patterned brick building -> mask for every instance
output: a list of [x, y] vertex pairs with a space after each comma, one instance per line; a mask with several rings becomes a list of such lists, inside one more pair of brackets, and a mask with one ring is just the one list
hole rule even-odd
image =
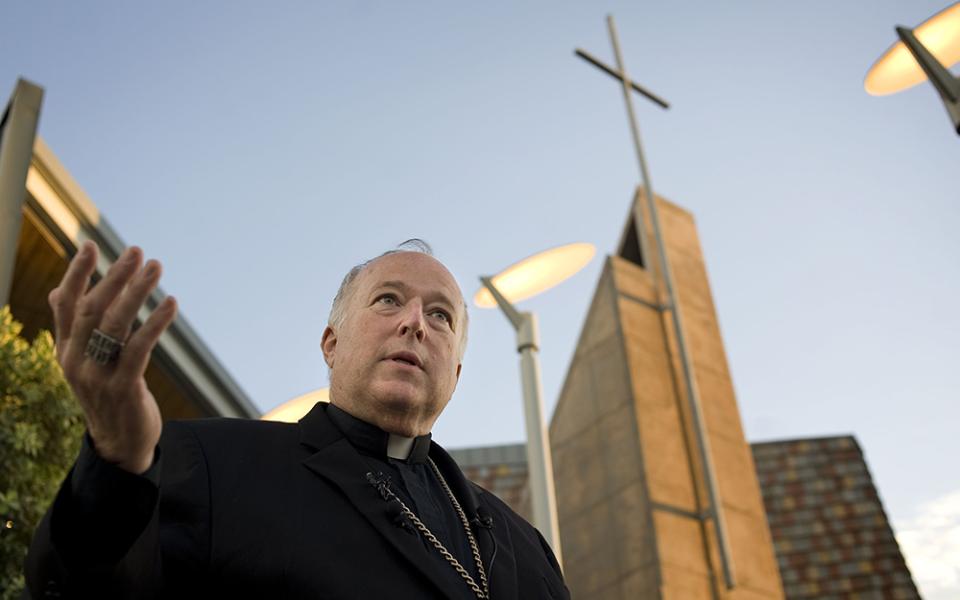
[[[859, 446], [852, 436], [755, 443], [751, 446], [786, 598], [791, 599], [916, 599], [920, 597], [899, 548]], [[529, 499], [527, 490], [525, 449], [522, 444], [454, 450], [452, 454], [469, 478], [496, 494], [522, 515], [529, 518]]]
[[882, 598], [905, 599], [920, 598], [917, 589], [906, 566], [859, 446], [852, 436], [782, 441], [753, 444], [752, 450], [784, 587], [787, 598]]
[[527, 467], [526, 450], [523, 444], [508, 445], [454, 450], [450, 452], [469, 479], [495, 494], [528, 521], [532, 521], [532, 513], [529, 490], [527, 483]]

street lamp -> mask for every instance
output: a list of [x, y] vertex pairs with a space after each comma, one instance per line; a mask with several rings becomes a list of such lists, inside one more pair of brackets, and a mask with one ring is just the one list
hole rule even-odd
[[303, 417], [319, 402], [329, 402], [329, 388], [320, 388], [297, 397], [286, 402], [268, 412], [261, 417], [261, 420], [293, 423], [297, 422]]
[[555, 553], [557, 560], [562, 563], [551, 454], [546, 426], [543, 416], [543, 405], [539, 358], [539, 337], [536, 317], [532, 312], [519, 312], [512, 303], [526, 299], [555, 286], [579, 271], [590, 261], [595, 253], [594, 245], [586, 243], [574, 243], [544, 251], [514, 264], [493, 277], [485, 276], [480, 277], [483, 286], [474, 297], [475, 304], [482, 308], [491, 308], [498, 305], [516, 330], [517, 351], [520, 355], [521, 374], [527, 439], [527, 454], [533, 521]]
[[864, 86], [867, 92], [873, 95], [888, 95], [910, 88], [926, 79], [930, 80], [940, 96], [956, 131], [960, 135], [960, 78], [954, 77], [947, 69], [960, 60], [960, 1], [936, 14], [912, 30], [901, 26], [895, 28], [901, 41], [896, 43], [879, 58], [866, 75]]

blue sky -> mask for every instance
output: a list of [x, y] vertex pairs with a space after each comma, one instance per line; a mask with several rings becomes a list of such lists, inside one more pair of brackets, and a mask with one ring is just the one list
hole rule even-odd
[[[5, 35], [0, 38], [0, 83], [24, 76], [46, 87], [40, 133], [126, 241], [137, 244], [166, 265], [163, 288], [179, 298], [182, 312], [262, 410], [327, 383], [318, 343], [338, 280], [351, 265], [412, 236], [426, 238], [472, 296], [478, 279], [539, 250], [577, 240], [596, 244], [601, 256], [613, 251], [638, 175], [619, 89], [614, 81], [573, 56], [575, 46], [613, 63], [604, 17], [615, 13], [630, 75], [673, 103], [666, 112], [638, 98], [636, 105], [656, 191], [695, 213], [745, 426], [750, 441], [850, 433], [858, 436], [888, 512], [895, 522], [924, 523], [924, 510], [960, 488], [949, 457], [960, 456], [957, 364], [960, 360], [960, 237], [960, 200], [956, 180], [960, 141], [929, 84], [890, 97], [874, 98], [862, 91], [865, 71], [895, 39], [894, 24], [916, 25], [946, 5], [936, 2], [547, 3], [224, 3], [24, 2], [4, 2]], [[434, 433], [449, 447], [510, 443], [524, 438], [518, 370], [510, 326], [498, 312], [473, 310], [470, 346], [458, 392]], [[540, 315], [545, 402], [552, 411], [601, 267], [600, 257], [573, 279], [522, 305]], [[928, 598], [960, 583], [960, 572], [947, 570], [924, 585]]]

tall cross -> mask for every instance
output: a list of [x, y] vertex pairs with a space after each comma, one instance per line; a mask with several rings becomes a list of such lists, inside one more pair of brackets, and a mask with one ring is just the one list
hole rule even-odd
[[[711, 518], [714, 523], [725, 582], [728, 589], [733, 589], [736, 584], [724, 516], [721, 508], [717, 483], [698, 390], [684, 332], [682, 316], [678, 308], [672, 271], [668, 262], [653, 189], [646, 163], [632, 102], [631, 89], [639, 92], [665, 109], [669, 108], [668, 103], [628, 78], [622, 59], [615, 25], [612, 15], [608, 15], [607, 23], [617, 64], [616, 70], [609, 67], [580, 49], [574, 51], [577, 55], [621, 82], [632, 134], [645, 192], [647, 207], [658, 252], [659, 266], [666, 294], [667, 302], [664, 308], [670, 312], [692, 418], [699, 457], [703, 469], [710, 507], [697, 519]], [[649, 256], [642, 208], [638, 202], [633, 202], [633, 218], [641, 255], [642, 266], [649, 268], [647, 263]]]
[[[575, 54], [614, 78], [621, 82], [633, 141], [638, 162], [642, 181], [645, 191], [649, 198], [654, 198], [653, 189], [642, 145], [630, 91], [634, 90], [665, 109], [669, 108], [668, 102], [629, 78], [625, 68], [620, 49], [615, 23], [612, 15], [607, 15], [607, 22], [611, 41], [617, 64], [617, 69], [611, 68], [582, 49], [576, 49]], [[635, 202], [633, 209], [634, 224], [640, 249], [641, 260], [645, 267], [650, 255], [647, 241], [642, 208]]]

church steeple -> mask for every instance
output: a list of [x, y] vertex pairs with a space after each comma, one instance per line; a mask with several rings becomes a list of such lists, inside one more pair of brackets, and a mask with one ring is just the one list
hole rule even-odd
[[[616, 256], [608, 256], [584, 324], [550, 428], [566, 576], [573, 597], [590, 599], [611, 597], [731, 599], [741, 597], [780, 599], [783, 591], [750, 448], [745, 439], [703, 259], [692, 214], [661, 198], [656, 198], [667, 260], [676, 277], [676, 307], [685, 322], [691, 371], [703, 407], [702, 421], [721, 508], [729, 531], [730, 563], [735, 566], [736, 586], [727, 586], [705, 472], [675, 332], [659, 268], [643, 268], [631, 253], [629, 215]], [[660, 263], [659, 254], [648, 257], [654, 266]], [[633, 200], [644, 201], [642, 191]]]

